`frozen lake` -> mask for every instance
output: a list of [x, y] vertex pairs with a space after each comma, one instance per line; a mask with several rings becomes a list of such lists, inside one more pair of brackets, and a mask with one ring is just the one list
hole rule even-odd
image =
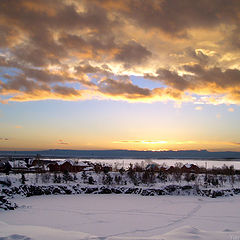
[[[16, 201], [21, 207], [13, 211], [0, 212], [0, 236], [8, 236], [17, 234], [35, 239], [122, 239], [217, 239], [230, 239], [234, 236], [239, 236], [240, 220], [240, 197], [234, 197], [213, 199], [196, 197], [164, 196], [151, 196], [146, 197], [135, 195], [111, 195], [88, 195], [42, 196], [19, 199]], [[15, 239], [10, 237], [1, 239]]]
[[[128, 167], [130, 163], [135, 164], [135, 163], [142, 164], [146, 165], [150, 163], [165, 164], [169, 166], [175, 166], [173, 165], [179, 162], [184, 164], [191, 163], [199, 166], [200, 167], [205, 167], [209, 168], [216, 167], [222, 167], [225, 163], [225, 165], [229, 166], [233, 165], [235, 169], [240, 169], [240, 159], [232, 160], [219, 160], [211, 159], [213, 160], [205, 159], [78, 159], [76, 158], [71, 160], [87, 161], [103, 163], [111, 164], [112, 166], [117, 165], [119, 169], [120, 168], [123, 167], [127, 168]], [[64, 159], [56, 159], [60, 161], [66, 160]], [[50, 160], [52, 159], [47, 159]]]

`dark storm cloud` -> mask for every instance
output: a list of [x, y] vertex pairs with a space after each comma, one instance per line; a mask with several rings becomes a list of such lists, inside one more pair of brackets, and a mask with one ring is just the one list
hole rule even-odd
[[[37, 66], [43, 66], [50, 63], [53, 64], [59, 64], [61, 59], [68, 57], [68, 54], [66, 48], [71, 47], [76, 47], [80, 50], [88, 45], [92, 45], [94, 51], [95, 45], [99, 48], [106, 48], [97, 38], [107, 30], [109, 34], [111, 22], [107, 20], [106, 10], [92, 6], [87, 6], [85, 12], [79, 13], [74, 5], [65, 5], [63, 1], [26, 1], [22, 0], [18, 1], [6, 1], [4, 0], [0, 2], [0, 12], [4, 20], [0, 28], [5, 27], [4, 31], [5, 35], [9, 35], [9, 28], [5, 28], [6, 22], [13, 29], [17, 29], [23, 33], [21, 34], [26, 34], [29, 39], [28, 41], [16, 46], [11, 52], [19, 60]], [[54, 39], [54, 31], [67, 31], [77, 29], [88, 29], [89, 28], [98, 33], [98, 35], [88, 43], [83, 44], [84, 40], [80, 37], [74, 36], [75, 35], [64, 34], [65, 37], [60, 37], [59, 42]], [[39, 7], [39, 10], [34, 9], [33, 6]], [[2, 44], [6, 44], [6, 40], [2, 40]], [[40, 10], [44, 7], [44, 11]], [[4, 39], [8, 38], [4, 35]]]
[[10, 27], [5, 25], [0, 25], [0, 48], [2, 48], [7, 47], [12, 45], [18, 36], [18, 32]]
[[106, 79], [102, 81], [101, 81], [99, 85], [99, 91], [103, 93], [115, 96], [120, 96], [122, 95], [126, 97], [127, 98], [135, 98], [150, 97], [151, 93], [151, 92], [149, 89], [145, 88], [141, 88], [136, 85], [132, 84], [132, 82], [128, 81], [122, 81], [110, 79]]
[[84, 73], [94, 73], [101, 72], [101, 69], [98, 67], [94, 67], [89, 64], [84, 64], [86, 65], [81, 65], [74, 67], [75, 71], [79, 74]]
[[[15, 100], [33, 99], [64, 98], [75, 99], [83, 95], [77, 86], [79, 85], [93, 94], [89, 98], [101, 95], [109, 98], [140, 99], [159, 98], [182, 99], [185, 93], [197, 94], [226, 95], [236, 102], [240, 102], [239, 83], [240, 76], [239, 71], [240, 1], [236, 0], [149, 0], [145, 1], [137, 0], [124, 0], [120, 1], [104, 0], [84, 0], [74, 1], [52, 0], [0, 0], [0, 59], [1, 73], [0, 92]], [[133, 84], [129, 79], [130, 75], [143, 76], [148, 80], [153, 80], [164, 85], [163, 88], [152, 89]], [[75, 83], [74, 87], [68, 87], [71, 83]]]
[[124, 66], [129, 66], [137, 64], [140, 64], [147, 60], [147, 58], [151, 56], [151, 52], [143, 46], [138, 43], [134, 41], [131, 41], [121, 47], [119, 53], [115, 55], [115, 59], [124, 63], [126, 65]]
[[29, 1], [25, 0], [2, 0], [0, 3], [0, 11], [2, 15], [9, 21], [9, 23], [21, 28], [24, 30], [34, 34], [44, 29], [61, 29], [68, 28], [66, 29], [85, 28], [91, 28], [99, 30], [103, 30], [107, 27], [109, 27], [110, 22], [108, 21], [107, 14], [105, 10], [94, 5], [89, 4], [86, 8], [84, 12], [78, 12], [75, 5], [66, 5], [64, 1], [58, 0], [42, 0]]
[[223, 70], [217, 67], [212, 68], [208, 69], [205, 69], [199, 65], [194, 65], [192, 66], [184, 66], [184, 69], [189, 72], [195, 74], [195, 79], [200, 83], [205, 84], [210, 83], [210, 84], [214, 83], [216, 88], [223, 88], [221, 89], [240, 87], [240, 71], [236, 69], [227, 69], [223, 71]]
[[23, 74], [22, 74], [15, 76], [5, 75], [4, 77], [9, 80], [6, 82], [8, 83], [0, 82], [0, 92], [7, 91], [5, 90], [14, 91], [21, 91], [26, 93], [32, 93], [37, 90], [51, 91], [50, 90], [50, 88], [45, 84], [40, 84], [32, 80], [27, 79], [25, 75]]
[[[187, 73], [183, 75], [180, 75], [176, 72], [165, 69], [158, 69], [155, 75], [145, 74], [145, 78], [160, 82], [166, 85], [165, 91], [160, 91], [160, 92], [156, 89], [154, 90], [155, 94], [160, 94], [172, 95], [176, 99], [181, 99], [184, 92], [189, 92], [197, 94], [202, 92], [209, 95], [214, 94], [219, 101], [224, 95], [226, 102], [227, 100], [239, 102], [240, 98], [240, 71], [237, 69], [229, 69], [223, 70], [217, 67], [209, 68], [205, 68], [198, 64], [194, 65], [186, 65], [182, 67]], [[221, 97], [218, 99], [218, 93]], [[213, 102], [216, 103], [216, 102], [213, 97]], [[169, 93], [166, 92], [169, 91]]]
[[30, 78], [34, 79], [39, 82], [47, 83], [64, 82], [71, 82], [78, 81], [74, 78], [68, 77], [63, 75], [51, 73], [50, 71], [45, 71], [37, 69], [28, 68], [24, 68], [22, 69], [27, 77]]
[[[154, 80], [155, 81], [159, 81], [165, 84], [170, 87], [183, 91], [189, 88], [190, 86], [190, 82], [185, 78], [187, 78], [186, 76], [184, 77], [177, 74], [179, 73], [176, 72], [161, 68], [159, 68], [156, 72], [157, 76], [155, 75], [145, 74], [145, 78], [148, 79]], [[190, 77], [189, 75], [188, 77]]]
[[209, 60], [209, 57], [206, 55], [200, 50], [197, 51], [189, 47], [189, 48], [186, 49], [186, 54], [190, 57], [195, 60], [199, 63], [203, 65], [207, 64]]
[[80, 95], [78, 91], [71, 87], [61, 86], [58, 85], [53, 87], [54, 92], [58, 93], [59, 94], [68, 96], [71, 95], [79, 96]]
[[240, 2], [237, 0], [210, 0], [212, 1], [204, 0], [193, 1], [191, 0], [168, 0], [158, 1], [152, 0], [144, 1], [132, 0], [127, 1], [129, 10], [124, 11], [125, 15], [133, 20], [137, 24], [146, 28], [155, 28], [163, 30], [164, 32], [172, 34], [179, 37], [187, 37], [185, 30], [190, 28], [199, 27], [208, 28], [217, 26], [222, 23], [233, 24], [231, 23], [238, 24], [239, 20]]
[[72, 50], [78, 51], [83, 53], [89, 51], [93, 54], [98, 54], [98, 51], [104, 51], [108, 52], [112, 49], [116, 48], [116, 46], [114, 42], [114, 38], [110, 35], [106, 34], [105, 36], [99, 36], [99, 34], [93, 34], [84, 38], [80, 36], [71, 34], [61, 34], [63, 35], [59, 38], [59, 42], [66, 48]]

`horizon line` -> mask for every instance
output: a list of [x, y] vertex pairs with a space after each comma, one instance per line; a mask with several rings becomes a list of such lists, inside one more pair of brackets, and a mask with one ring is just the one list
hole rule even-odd
[[222, 150], [217, 151], [217, 150], [199, 149], [190, 149], [172, 150], [144, 150], [126, 149], [65, 149], [57, 148], [55, 149], [41, 149], [35, 150], [37, 149], [32, 150], [26, 149], [28, 150], [21, 149], [15, 150], [17, 149], [5, 150], [1, 150], [0, 148], [0, 152], [33, 152], [52, 151], [120, 151], [145, 152], [184, 152], [190, 151], [201, 152], [217, 153], [218, 152], [234, 152], [239, 153], [240, 151]]

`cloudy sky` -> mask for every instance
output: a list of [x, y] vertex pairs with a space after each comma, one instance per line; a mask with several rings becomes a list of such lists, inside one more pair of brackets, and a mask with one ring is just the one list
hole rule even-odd
[[10, 0], [0, 0], [0, 149], [39, 149], [56, 148], [79, 149], [125, 149], [156, 150], [199, 149], [240, 151], [240, 24], [240, 0], [146, 0]]

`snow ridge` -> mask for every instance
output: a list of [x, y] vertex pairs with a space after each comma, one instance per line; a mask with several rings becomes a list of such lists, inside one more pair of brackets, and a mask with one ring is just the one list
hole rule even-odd
[[100, 186], [90, 186], [88, 185], [84, 186], [77, 184], [74, 185], [70, 184], [46, 185], [27, 185], [23, 184], [23, 185], [11, 187], [5, 187], [0, 190], [0, 209], [9, 210], [15, 209], [18, 206], [14, 203], [9, 202], [9, 198], [13, 198], [18, 195], [26, 196], [27, 197], [34, 196], [43, 195], [82, 194], [136, 194], [144, 196], [159, 196], [163, 195], [186, 196], [190, 195], [197, 196], [201, 196], [214, 198], [218, 197], [227, 196], [231, 196], [236, 195], [240, 193], [240, 188], [226, 189], [201, 189], [197, 186], [193, 185], [168, 185], [160, 188], [142, 187], [108, 186], [104, 185]]

